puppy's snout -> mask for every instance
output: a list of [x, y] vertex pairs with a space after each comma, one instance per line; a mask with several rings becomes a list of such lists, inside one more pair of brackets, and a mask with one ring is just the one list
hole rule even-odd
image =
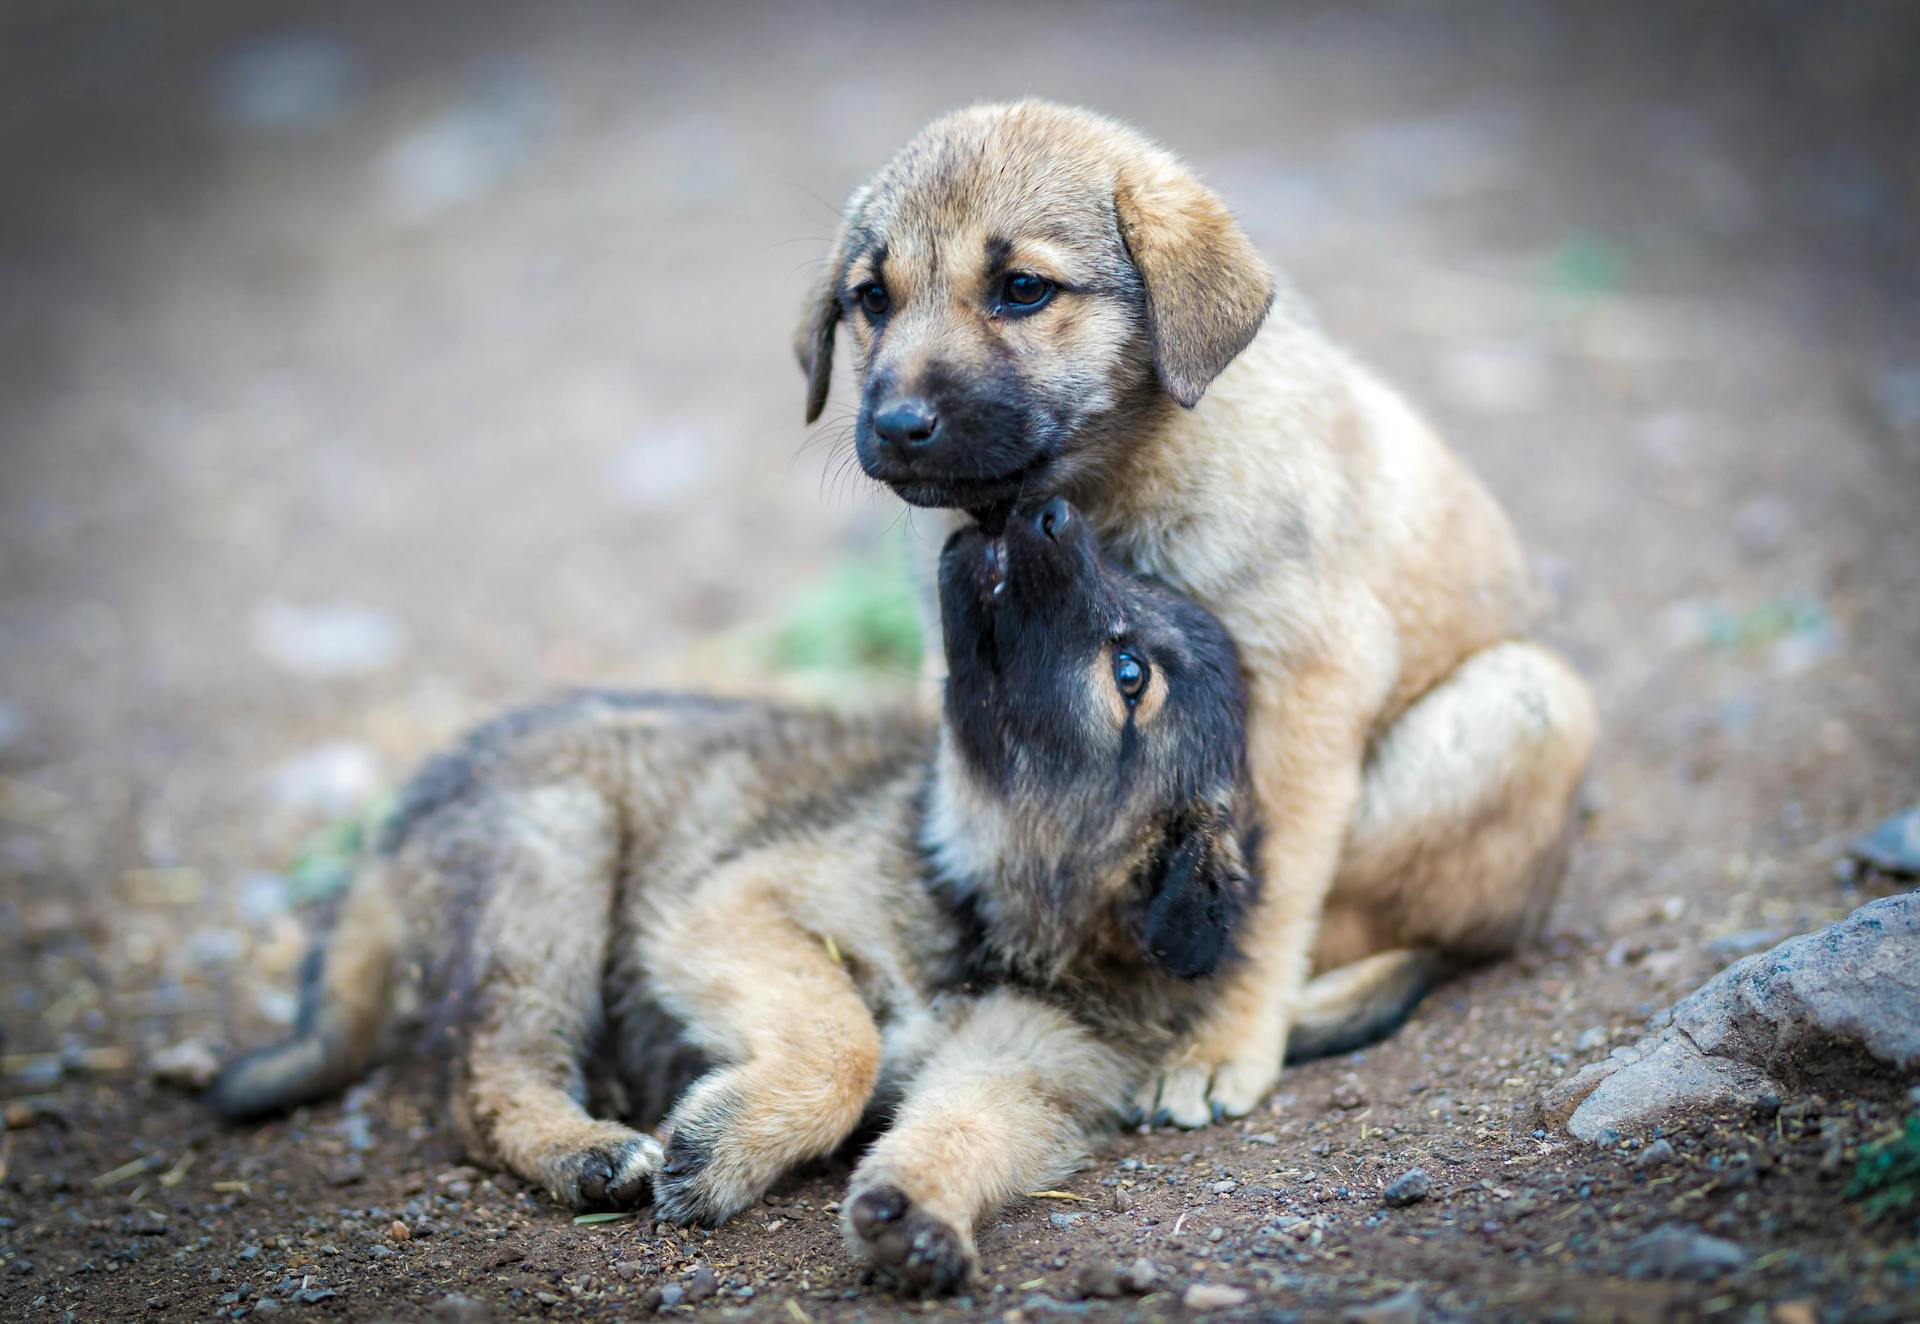
[[1075, 517], [1071, 505], [1061, 497], [1054, 497], [1046, 502], [1034, 516], [1035, 525], [1043, 535], [1056, 542], [1061, 541], [1073, 525]]
[[921, 397], [891, 401], [875, 413], [872, 422], [874, 433], [884, 443], [895, 450], [910, 451], [923, 447], [932, 440], [938, 429], [939, 418], [931, 403]]

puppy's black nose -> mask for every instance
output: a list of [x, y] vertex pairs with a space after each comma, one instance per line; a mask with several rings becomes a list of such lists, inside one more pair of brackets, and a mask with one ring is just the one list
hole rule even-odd
[[1046, 502], [1035, 516], [1036, 527], [1047, 537], [1056, 541], [1063, 537], [1071, 525], [1074, 517], [1071, 506], [1063, 498], [1055, 497]]
[[919, 448], [932, 439], [938, 427], [938, 415], [925, 399], [911, 398], [890, 403], [874, 415], [872, 425], [877, 436], [888, 445], [898, 448]]

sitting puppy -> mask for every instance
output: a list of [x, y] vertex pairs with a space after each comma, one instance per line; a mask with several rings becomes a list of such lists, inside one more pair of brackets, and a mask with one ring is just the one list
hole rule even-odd
[[[948, 683], [938, 728], [913, 716], [835, 716], [704, 698], [588, 694], [504, 717], [425, 766], [350, 891], [331, 943], [311, 961], [295, 1036], [228, 1067], [211, 1096], [229, 1118], [253, 1117], [336, 1090], [422, 1019], [453, 1042], [452, 1115], [473, 1157], [505, 1166], [573, 1207], [653, 1199], [660, 1218], [716, 1225], [759, 1198], [791, 1167], [836, 1149], [882, 1100], [892, 1123], [857, 1166], [842, 1217], [855, 1251], [910, 1290], [954, 1290], [974, 1271], [973, 1223], [1012, 1196], [1067, 1174], [1204, 1009], [1251, 889], [1235, 821], [1244, 793], [1243, 700], [1236, 653], [1219, 623], [1182, 597], [1106, 562], [1077, 512], [1058, 499], [1014, 510], [1001, 530], [965, 527], [946, 544], [939, 569]], [[656, 1094], [669, 1060], [691, 1046], [708, 1063], [665, 1117], [665, 1145], [586, 1106], [597, 1079]]]

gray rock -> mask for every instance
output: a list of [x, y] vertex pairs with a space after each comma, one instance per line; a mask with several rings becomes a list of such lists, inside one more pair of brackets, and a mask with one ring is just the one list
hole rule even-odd
[[1390, 1207], [1399, 1208], [1409, 1206], [1427, 1199], [1431, 1193], [1432, 1186], [1429, 1174], [1423, 1169], [1417, 1167], [1409, 1170], [1386, 1187], [1382, 1199]]
[[1553, 1087], [1542, 1100], [1546, 1120], [1590, 1142], [1609, 1129], [1630, 1132], [1681, 1108], [1785, 1092], [1781, 1081], [1818, 1073], [1824, 1066], [1844, 1066], [1851, 1055], [1865, 1054], [1902, 1072], [1920, 1071], [1920, 892], [1874, 900], [1840, 922], [1737, 962], [1670, 1009], [1654, 1033]]
[[1730, 967], [1673, 1008], [1673, 1026], [1704, 1054], [1749, 1063], [1772, 1072], [1791, 1072], [1799, 1058], [1827, 1056], [1837, 1045], [1852, 1045], [1905, 1073], [1920, 1070], [1920, 892], [1873, 901], [1828, 928], [1790, 940]]
[[1065, 1229], [1069, 1228], [1086, 1217], [1085, 1213], [1074, 1211], [1059, 1211], [1050, 1214], [1049, 1219], [1052, 1226], [1058, 1229]]
[[1920, 876], [1920, 805], [1888, 817], [1849, 847], [1849, 856], [1877, 872], [1903, 877]]
[[1739, 1244], [1703, 1233], [1688, 1225], [1668, 1224], [1655, 1229], [1629, 1244], [1626, 1253], [1627, 1274], [1639, 1278], [1661, 1278], [1711, 1279], [1741, 1267], [1750, 1256]]

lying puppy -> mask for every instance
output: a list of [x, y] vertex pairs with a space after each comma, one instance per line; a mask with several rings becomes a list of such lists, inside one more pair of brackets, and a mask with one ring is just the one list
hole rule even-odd
[[[878, 1101], [894, 1102], [891, 1125], [857, 1166], [842, 1217], [852, 1247], [910, 1289], [955, 1289], [974, 1271], [973, 1223], [1009, 1198], [1066, 1174], [1207, 1003], [1250, 889], [1236, 826], [1244, 774], [1240, 669], [1225, 631], [1187, 600], [1104, 562], [1083, 519], [1060, 500], [1017, 511], [997, 537], [971, 526], [951, 537], [938, 567], [948, 676], [944, 721], [799, 713], [714, 699], [589, 695], [504, 717], [428, 764], [409, 788], [309, 975], [294, 1037], [229, 1066], [211, 1096], [229, 1118], [256, 1117], [340, 1088], [422, 1017], [448, 1035], [454, 1052], [453, 1117], [472, 1156], [510, 1169], [572, 1207], [653, 1199], [660, 1218], [716, 1225], [759, 1198], [787, 1170], [839, 1147]], [[586, 1106], [596, 1075], [650, 1093], [678, 1043], [708, 1060], [665, 1117], [665, 1145]]]
[[[835, 246], [796, 335], [812, 422], [826, 399], [837, 327], [849, 327], [861, 389], [854, 441], [862, 468], [913, 505], [988, 513], [1024, 492], [1059, 491], [1081, 506], [1110, 553], [1206, 605], [1230, 630], [1247, 669], [1249, 776], [1266, 832], [1258, 871], [1271, 881], [1242, 936], [1247, 959], [1144, 1104], [1184, 1126], [1250, 1110], [1277, 1079], [1283, 1057], [1347, 1049], [1396, 1026], [1435, 978], [1508, 952], [1538, 930], [1552, 898], [1597, 723], [1587, 687], [1556, 654], [1528, 640], [1533, 588], [1512, 528], [1491, 496], [1401, 397], [1330, 342], [1295, 300], [1275, 301], [1273, 276], [1220, 199], [1170, 155], [1122, 125], [1085, 111], [1026, 102], [975, 107], [936, 120], [849, 198]], [[1310, 968], [1332, 974], [1303, 993]]]

